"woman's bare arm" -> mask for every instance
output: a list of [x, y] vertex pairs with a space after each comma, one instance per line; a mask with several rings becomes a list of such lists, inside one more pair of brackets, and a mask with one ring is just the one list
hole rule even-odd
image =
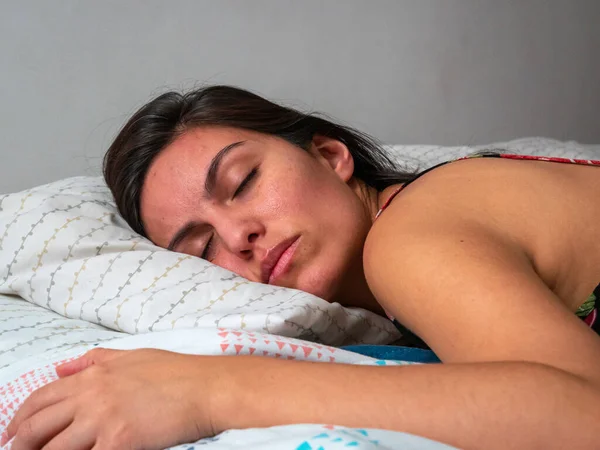
[[[232, 363], [232, 369], [223, 377], [218, 416], [223, 427], [245, 427], [304, 422], [322, 422], [353, 426], [385, 428], [410, 432], [464, 448], [593, 448], [597, 446], [597, 422], [600, 415], [600, 339], [576, 317], [539, 279], [525, 254], [512, 241], [504, 241], [476, 224], [464, 224], [455, 230], [439, 226], [431, 229], [421, 226], [418, 231], [398, 233], [398, 223], [379, 220], [368, 239], [365, 259], [370, 286], [386, 308], [429, 343], [446, 364], [402, 367], [361, 367], [251, 358]], [[389, 238], [396, 232], [398, 239]]]
[[483, 448], [490, 449], [523, 448], [532, 449], [597, 448], [597, 422], [600, 415], [600, 390], [588, 381], [558, 369], [536, 363], [514, 362], [437, 364], [389, 367], [378, 367], [277, 360], [268, 358], [243, 356], [226, 358], [223, 375], [218, 382], [219, 390], [213, 400], [214, 429], [220, 431], [230, 428], [264, 427], [291, 423], [326, 423], [356, 427], [380, 428], [408, 432], [462, 448]]

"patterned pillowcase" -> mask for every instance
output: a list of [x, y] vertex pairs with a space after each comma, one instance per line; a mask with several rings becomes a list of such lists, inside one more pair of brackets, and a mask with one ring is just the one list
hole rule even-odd
[[166, 329], [200, 327], [223, 327], [258, 331], [338, 345], [360, 342], [371, 343], [387, 343], [398, 338], [398, 333], [387, 319], [361, 309], [345, 308], [300, 291], [275, 287], [249, 281], [197, 258], [164, 250], [133, 232], [118, 214], [107, 188], [99, 177], [77, 177], [52, 183], [18, 193], [0, 196], [0, 293], [19, 295], [26, 300], [70, 318], [82, 320], [127, 333], [142, 333]]

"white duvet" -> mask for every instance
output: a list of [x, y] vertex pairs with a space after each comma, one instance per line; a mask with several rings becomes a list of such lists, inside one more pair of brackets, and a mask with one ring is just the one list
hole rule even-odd
[[[156, 348], [190, 354], [217, 355], [258, 355], [266, 357], [319, 361], [326, 363], [341, 363], [379, 365], [397, 365], [406, 363], [378, 360], [317, 343], [261, 333], [219, 328], [180, 329], [133, 335], [104, 330], [88, 323], [64, 318], [55, 313], [15, 298], [0, 295], [0, 419], [0, 434], [4, 434], [6, 427], [18, 408], [32, 391], [57, 379], [54, 369], [56, 365], [76, 357], [97, 346], [116, 349]], [[371, 429], [354, 429], [331, 425], [304, 424], [273, 427], [266, 429], [232, 430], [215, 437], [173, 447], [179, 450], [192, 450], [201, 448], [222, 449], [296, 449], [300, 450], [356, 448], [367, 449], [441, 449], [450, 447], [416, 436], [390, 431]], [[4, 448], [8, 450], [12, 446], [10, 441]]]

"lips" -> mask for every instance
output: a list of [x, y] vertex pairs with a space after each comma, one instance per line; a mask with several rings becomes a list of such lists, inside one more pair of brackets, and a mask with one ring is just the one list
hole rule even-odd
[[[261, 281], [266, 284], [272, 284], [272, 281], [280, 275], [285, 272], [291, 261], [299, 236], [295, 236], [285, 240], [268, 250], [266, 255], [261, 264]], [[281, 257], [285, 255], [285, 259]]]

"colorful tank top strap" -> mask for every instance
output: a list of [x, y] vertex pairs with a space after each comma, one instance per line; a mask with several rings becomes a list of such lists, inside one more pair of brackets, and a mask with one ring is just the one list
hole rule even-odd
[[600, 335], [600, 318], [599, 303], [598, 299], [600, 298], [600, 283], [594, 291], [583, 305], [581, 305], [576, 314], [591, 328], [595, 331]]
[[579, 159], [556, 157], [539, 156], [508, 154], [490, 151], [484, 153], [465, 156], [457, 159], [460, 160], [471, 159], [481, 157], [493, 157], [505, 159], [520, 160], [528, 160], [561, 163], [581, 165], [587, 165], [600, 166], [600, 160]]
[[587, 165], [600, 166], [600, 160], [578, 159], [555, 157], [537, 156], [525, 155], [509, 154], [498, 152], [490, 151], [466, 156], [453, 160], [440, 163], [421, 172], [410, 181], [402, 185], [393, 192], [384, 203], [377, 213], [374, 219], [377, 219], [399, 193], [409, 185], [425, 174], [439, 167], [455, 161], [470, 159], [490, 157], [497, 158], [517, 160], [528, 160], [561, 163], [583, 165]]
[[443, 162], [426, 169], [418, 174], [411, 180], [403, 184], [394, 191], [386, 200], [382, 206], [378, 211], [375, 216], [375, 220], [380, 216], [382, 212], [386, 209], [395, 197], [404, 189], [409, 185], [427, 173], [439, 167], [450, 163], [455, 160]]

